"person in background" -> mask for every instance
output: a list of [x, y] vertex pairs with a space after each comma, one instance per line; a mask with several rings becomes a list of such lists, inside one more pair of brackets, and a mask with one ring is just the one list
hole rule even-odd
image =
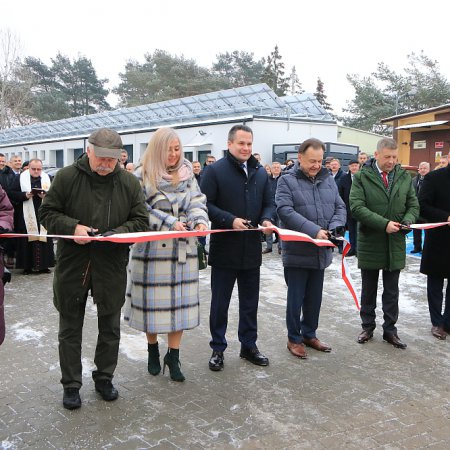
[[[0, 234], [7, 232], [12, 231], [14, 220], [14, 210], [6, 193], [0, 185]], [[3, 256], [3, 249], [0, 245], [0, 346], [3, 342], [5, 337], [5, 328], [4, 305], [4, 269], [5, 271]]]
[[[17, 218], [21, 204], [15, 202], [11, 196], [11, 190], [17, 175], [7, 163], [5, 154], [0, 153], [0, 185], [6, 193], [15, 211], [14, 215], [15, 219], [15, 223], [17, 223]], [[6, 268], [11, 269], [15, 268], [15, 261], [16, 239], [10, 238], [6, 239], [2, 239], [1, 244], [4, 249], [4, 263]]]
[[434, 170], [437, 170], [441, 168], [447, 167], [449, 163], [448, 159], [448, 155], [444, 155], [442, 156], [441, 156], [439, 164], [436, 166]]
[[339, 193], [346, 206], [347, 214], [347, 227], [349, 234], [349, 239], [351, 247], [346, 256], [349, 257], [356, 256], [357, 252], [357, 222], [352, 216], [350, 206], [349, 198], [354, 176], [358, 172], [360, 168], [360, 164], [358, 160], [351, 160], [348, 166], [349, 172], [339, 179], [338, 187]]
[[204, 165], [204, 167], [214, 164], [216, 162], [216, 158], [212, 155], [208, 154], [210, 155], [207, 155]]
[[128, 163], [128, 154], [126, 150], [124, 149], [123, 149], [120, 154], [119, 162], [123, 165], [123, 168], [126, 168], [126, 166]]
[[[272, 162], [272, 164], [270, 167], [271, 173], [269, 176], [270, 189], [274, 207], [274, 215], [272, 218], [272, 223], [277, 226], [278, 224], [278, 217], [276, 212], [275, 197], [278, 181], [280, 177], [281, 173], [281, 164], [278, 162]], [[262, 254], [271, 253], [273, 250], [273, 245], [274, 241], [273, 237], [273, 233], [265, 235], [266, 245], [266, 249], [263, 250]], [[278, 242], [278, 253], [281, 254], [281, 245], [277, 233], [275, 242]]]
[[1, 153], [0, 154], [0, 173], [7, 167], [6, 162], [6, 158], [5, 154]]
[[261, 155], [258, 153], [253, 153], [254, 158], [261, 164]]
[[291, 159], [289, 159], [284, 162], [282, 169], [283, 172], [286, 172], [291, 169], [294, 165], [294, 161]]
[[[158, 339], [158, 334], [168, 334], [168, 349], [164, 359], [164, 367], [168, 366], [172, 380], [181, 382], [186, 379], [180, 369], [179, 352], [183, 331], [197, 327], [200, 319], [199, 302], [199, 276], [196, 238], [185, 238], [139, 243], [132, 245], [129, 265], [124, 318], [132, 328], [145, 332], [148, 345], [148, 372], [156, 376], [161, 370]], [[208, 230], [208, 218], [206, 206], [206, 197], [201, 192], [192, 170], [192, 165], [184, 156], [180, 140], [174, 129], [161, 127], [152, 137], [142, 158], [142, 166], [136, 171], [143, 186], [151, 231], [167, 231]]]
[[334, 179], [337, 184], [338, 184], [339, 180], [347, 173], [342, 170], [340, 161], [336, 158], [333, 158], [330, 162], [330, 173]]
[[[418, 169], [418, 175], [412, 179], [412, 184], [417, 196], [419, 197], [420, 190], [424, 179], [425, 175], [430, 172], [430, 164], [427, 162], [420, 162]], [[413, 229], [413, 250], [409, 251], [412, 254], [420, 253], [422, 250], [422, 230]], [[421, 223], [423, 222], [420, 217], [417, 223]]]
[[326, 156], [325, 163], [325, 167], [331, 174], [331, 165], [330, 167], [331, 162], [334, 158], [330, 156], [328, 156], [327, 158]]
[[264, 168], [266, 171], [269, 177], [272, 176], [271, 166], [269, 164], [265, 164], [264, 167]]
[[61, 381], [64, 389], [63, 407], [70, 410], [81, 407], [80, 389], [82, 385], [82, 367], [81, 354], [83, 326], [87, 299], [90, 292], [97, 310], [98, 335], [94, 361], [96, 368], [92, 373], [96, 391], [104, 401], [115, 401], [119, 394], [112, 381], [117, 364], [119, 350], [121, 309], [124, 303], [129, 249], [129, 244], [93, 241], [88, 238], [94, 234], [109, 235], [119, 233], [148, 232], [148, 216], [141, 187], [137, 178], [132, 174], [119, 168], [118, 161], [123, 144], [120, 135], [112, 129], [100, 128], [89, 135], [86, 153], [72, 164], [59, 170], [39, 210], [40, 220], [51, 234], [74, 235], [74, 240], [58, 239], [57, 260], [53, 282], [54, 303], [59, 313], [59, 353], [62, 376]]
[[199, 184], [200, 184], [201, 174], [202, 169], [201, 168], [201, 163], [198, 161], [194, 161], [192, 164], [192, 166], [193, 172], [198, 183]]
[[398, 150], [396, 141], [390, 138], [383, 138], [378, 141], [374, 157], [369, 164], [364, 165], [354, 176], [349, 199], [352, 216], [358, 221], [357, 250], [358, 266], [361, 270], [362, 283], [360, 316], [362, 323], [362, 330], [356, 340], [362, 345], [372, 339], [375, 326], [378, 283], [380, 270], [382, 271], [383, 281], [382, 306], [384, 319], [383, 328], [383, 339], [397, 348], [404, 349], [408, 346], [398, 338], [396, 324], [399, 313], [399, 280], [400, 272], [405, 266], [406, 255], [405, 234], [411, 224], [415, 222], [419, 215], [419, 204], [408, 173], [397, 164]]
[[[281, 228], [297, 231], [316, 239], [329, 239], [331, 230], [344, 229], [346, 218], [345, 206], [339, 195], [337, 186], [327, 169], [322, 166], [325, 149], [324, 143], [317, 139], [312, 138], [304, 141], [299, 147], [298, 162], [291, 171], [281, 177], [278, 183], [275, 200]], [[331, 247], [319, 247], [312, 243], [285, 241], [283, 245], [283, 261], [285, 280], [288, 288], [287, 293], [286, 321], [288, 338], [287, 348], [292, 355], [303, 359], [307, 358], [305, 345], [322, 352], [330, 352], [332, 347], [316, 338], [322, 299], [325, 269], [332, 263]]]
[[125, 170], [132, 173], [134, 172], [135, 168], [134, 164], [130, 162], [126, 164]]
[[[192, 169], [198, 184], [200, 185], [201, 175], [202, 177], [202, 172], [201, 163], [198, 161], [194, 161], [192, 164]], [[201, 236], [197, 238], [199, 242], [203, 247], [205, 254], [208, 255], [208, 251], [206, 250], [207, 240], [206, 236]]]
[[369, 158], [367, 153], [363, 152], [360, 152], [358, 155], [358, 161], [361, 167], [366, 163]]
[[[259, 299], [260, 277], [260, 268], [262, 261], [260, 233], [256, 231], [248, 232], [218, 233], [212, 234], [210, 239], [209, 264], [211, 268], [211, 288], [210, 325], [212, 354], [209, 363], [209, 370], [218, 371], [224, 369], [224, 352], [227, 347], [226, 333], [228, 322], [228, 310], [234, 286], [237, 280], [239, 303], [239, 318], [238, 335], [241, 346], [240, 357], [260, 366], [267, 366], [269, 362], [268, 358], [260, 352], [256, 344], [257, 338], [257, 315]], [[207, 198], [208, 213], [213, 229], [230, 229], [243, 230], [259, 226], [272, 226], [271, 220], [274, 214], [269, 182], [267, 175], [264, 169], [252, 155], [253, 131], [246, 125], [234, 125], [228, 133], [228, 151], [224, 157], [204, 171], [201, 182], [201, 188]]]
[[[420, 272], [427, 275], [427, 296], [431, 325], [431, 335], [440, 340], [445, 340], [450, 332], [450, 232], [449, 225], [425, 230], [425, 238], [420, 268]], [[423, 219], [429, 222], [450, 222], [450, 165], [438, 170], [432, 171], [425, 175], [419, 191], [420, 215]], [[444, 280], [446, 280], [445, 297], [445, 307], [444, 304]]]
[[29, 166], [30, 161], [29, 163], [29, 161], [24, 161], [21, 167], [21, 173], [25, 171], [26, 170], [28, 170]]
[[29, 169], [25, 170], [16, 178], [12, 187], [11, 196], [15, 203], [19, 204], [15, 230], [18, 233], [29, 234], [39, 234], [39, 237], [18, 238], [16, 242], [16, 269], [23, 269], [23, 274], [28, 275], [34, 273], [50, 273], [50, 267], [53, 267], [55, 262], [52, 238], [45, 237], [46, 231], [41, 224], [38, 217], [38, 210], [51, 184], [50, 177], [42, 170], [42, 161], [39, 159], [32, 159], [29, 163]]
[[21, 172], [22, 163], [22, 159], [20, 156], [16, 155], [12, 155], [9, 163], [11, 168], [16, 175], [19, 175]]

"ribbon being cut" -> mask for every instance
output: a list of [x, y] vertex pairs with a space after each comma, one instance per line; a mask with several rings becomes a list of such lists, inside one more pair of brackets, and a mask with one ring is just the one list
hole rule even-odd
[[[220, 229], [201, 231], [194, 230], [190, 231], [143, 232], [139, 233], [123, 233], [106, 236], [99, 235], [95, 236], [52, 235], [46, 235], [49, 237], [64, 239], [71, 239], [95, 241], [106, 241], [110, 242], [132, 244], [138, 242], [146, 242], [159, 240], [206, 236], [210, 234], [229, 232], [244, 232], [261, 231], [265, 229], [270, 229], [277, 233], [279, 237], [282, 241], [289, 241], [308, 242], [320, 246], [336, 247], [330, 240], [314, 239], [304, 233], [283, 229], [274, 226], [265, 228], [261, 227], [253, 229], [242, 230], [228, 229]], [[343, 238], [336, 238], [344, 242], [344, 247], [342, 255], [341, 270], [342, 278], [348, 289], [353, 299], [358, 310], [360, 309], [358, 297], [345, 256], [350, 249], [350, 244]], [[450, 222], [439, 222], [441, 223], [413, 224], [409, 228], [414, 229], [425, 230], [450, 225]], [[7, 238], [18, 238], [22, 237], [35, 238], [39, 238], [40, 234], [28, 234], [6, 233], [1, 236]]]

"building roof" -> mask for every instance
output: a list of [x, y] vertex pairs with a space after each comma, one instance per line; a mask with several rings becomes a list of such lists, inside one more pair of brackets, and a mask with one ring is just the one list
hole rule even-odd
[[429, 113], [434, 112], [438, 112], [443, 110], [450, 109], [450, 104], [443, 104], [445, 105], [440, 105], [436, 107], [429, 108], [417, 111], [405, 113], [398, 115], [393, 116], [386, 118], [380, 120], [380, 123], [387, 123], [392, 122], [397, 119], [401, 119]]
[[29, 143], [46, 140], [65, 139], [89, 134], [96, 129], [106, 127], [122, 132], [139, 129], [147, 129], [171, 124], [206, 120], [250, 114], [289, 118], [290, 117], [314, 119], [333, 122], [333, 118], [320, 104], [312, 94], [300, 94], [292, 96], [279, 97], [265, 83], [208, 93], [194, 96], [127, 108], [49, 122], [40, 122], [25, 126], [0, 130], [0, 146]]

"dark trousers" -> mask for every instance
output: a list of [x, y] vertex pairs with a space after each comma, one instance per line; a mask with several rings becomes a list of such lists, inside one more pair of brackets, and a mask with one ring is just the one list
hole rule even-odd
[[286, 321], [289, 341], [296, 343], [301, 343], [304, 338], [310, 339], [316, 337], [316, 331], [318, 327], [322, 298], [324, 275], [324, 270], [293, 268], [286, 267], [284, 270], [285, 280], [288, 286], [287, 295]]
[[422, 250], [422, 230], [418, 230], [414, 229], [413, 232], [413, 245], [414, 249]]
[[445, 327], [446, 329], [450, 329], [450, 284], [447, 279], [447, 284], [445, 296], [445, 305], [443, 314], [442, 315], [444, 278], [428, 275], [427, 280], [427, 294], [430, 316], [431, 322], [433, 326]]
[[224, 351], [228, 345], [225, 337], [228, 321], [228, 311], [231, 297], [236, 280], [238, 285], [239, 309], [239, 314], [238, 337], [242, 347], [251, 348], [256, 347], [257, 333], [257, 314], [259, 298], [260, 268], [245, 270], [237, 270], [212, 267], [211, 272], [211, 288], [212, 294], [210, 312], [210, 326], [211, 338], [210, 345], [213, 350], [220, 351]]
[[349, 240], [351, 247], [351, 251], [352, 249], [355, 253], [357, 250], [357, 221], [354, 219], [348, 219], [347, 224], [347, 226], [349, 234]]
[[[86, 302], [80, 304], [78, 316], [71, 315], [67, 317], [60, 314], [59, 331], [58, 337], [59, 341], [59, 350], [60, 364], [62, 375], [61, 382], [64, 387], [73, 387], [80, 388], [82, 384], [82, 366], [81, 359], [82, 337], [82, 332], [84, 320]], [[120, 338], [120, 322], [121, 312], [120, 309], [116, 312], [109, 315], [98, 316], [98, 336], [94, 362], [97, 368], [92, 374], [94, 381], [105, 379], [111, 380], [117, 364]]]
[[[395, 325], [398, 319], [399, 309], [398, 305], [399, 295], [399, 289], [398, 284], [399, 280], [400, 270], [392, 271], [382, 270], [383, 284], [382, 305], [384, 322], [383, 327], [384, 333], [389, 334], [396, 334], [397, 332]], [[375, 310], [376, 308], [377, 292], [379, 275], [380, 270], [371, 270], [361, 269], [362, 283], [360, 316], [362, 321], [362, 327], [364, 330], [373, 331], [376, 326], [375, 320], [376, 316]]]

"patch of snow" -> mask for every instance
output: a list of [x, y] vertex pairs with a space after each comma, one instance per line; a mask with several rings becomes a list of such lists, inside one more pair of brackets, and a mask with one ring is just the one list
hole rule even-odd
[[[121, 334], [120, 345], [119, 349], [121, 353], [125, 355], [128, 359], [136, 361], [145, 361], [148, 356], [147, 347], [147, 343], [146, 338], [144, 333], [132, 334], [123, 332], [122, 328]], [[160, 347], [165, 341], [160, 337], [158, 337]]]
[[40, 341], [45, 335], [44, 331], [34, 329], [28, 326], [27, 327], [27, 322], [19, 322], [10, 326], [10, 330], [14, 333], [14, 340], [18, 341], [25, 342], [33, 340]]

